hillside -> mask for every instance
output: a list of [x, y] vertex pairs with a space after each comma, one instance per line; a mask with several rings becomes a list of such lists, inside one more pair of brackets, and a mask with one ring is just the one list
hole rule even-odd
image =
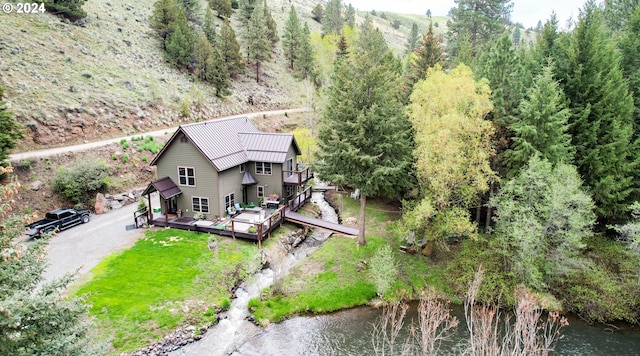
[[[288, 74], [279, 55], [264, 67], [264, 82], [257, 86], [249, 69], [232, 83], [231, 95], [224, 99], [216, 99], [209, 87], [193, 80], [188, 74], [177, 71], [166, 63], [148, 26], [148, 20], [153, 2], [134, 2], [122, 0], [99, 1], [89, 0], [84, 7], [88, 14], [84, 26], [68, 25], [50, 14], [29, 15], [3, 14], [0, 23], [0, 83], [7, 87], [6, 98], [18, 121], [28, 126], [27, 138], [21, 142], [17, 151], [46, 146], [57, 146], [161, 128], [195, 120], [269, 109], [303, 106], [303, 85]], [[183, 118], [178, 114], [186, 107], [190, 114]], [[248, 105], [247, 97], [253, 95], [255, 105]]]

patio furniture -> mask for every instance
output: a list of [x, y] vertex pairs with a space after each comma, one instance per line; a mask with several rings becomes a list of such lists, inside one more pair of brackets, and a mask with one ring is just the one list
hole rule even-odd
[[241, 207], [239, 203], [235, 203], [235, 208], [237, 212], [241, 212], [245, 209]]
[[265, 203], [267, 208], [273, 209], [277, 209], [279, 205], [279, 200], [266, 200]]
[[227, 212], [229, 216], [232, 216], [236, 214], [236, 213], [233, 209], [233, 207], [229, 206], [231, 207], [227, 207]]
[[358, 200], [360, 199], [360, 191], [361, 190], [357, 189], [355, 191], [350, 194], [350, 197], [355, 199]]

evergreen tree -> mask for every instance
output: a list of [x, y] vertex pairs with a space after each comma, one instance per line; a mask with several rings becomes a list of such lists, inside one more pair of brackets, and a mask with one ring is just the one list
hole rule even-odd
[[615, 31], [622, 30], [636, 11], [640, 2], [639, 0], [608, 0], [604, 2], [604, 13], [607, 24], [609, 28]]
[[513, 5], [510, 0], [454, 0], [457, 6], [453, 7], [448, 14], [452, 19], [448, 21], [447, 44], [448, 42], [447, 50], [454, 58], [461, 49], [461, 41], [463, 34], [468, 34], [471, 43], [472, 53], [474, 57], [485, 44], [489, 43], [502, 33], [509, 18]]
[[517, 47], [520, 45], [521, 41], [521, 32], [519, 27], [516, 27], [513, 33], [513, 36], [512, 41], [514, 46]]
[[344, 19], [344, 23], [348, 26], [353, 29], [355, 29], [356, 24], [355, 19], [356, 12], [354, 7], [353, 7], [351, 3], [349, 3], [346, 9]]
[[591, 235], [595, 219], [593, 202], [582, 186], [582, 182], [575, 167], [561, 163], [554, 167], [547, 161], [534, 156], [516, 177], [504, 185], [490, 204], [497, 207], [496, 229], [495, 234], [502, 246], [502, 250], [505, 272], [524, 285], [537, 291], [545, 292], [550, 284], [564, 276], [576, 268], [580, 268], [578, 262], [580, 249], [584, 247], [584, 239]]
[[568, 128], [568, 119], [570, 112], [566, 106], [564, 96], [558, 84], [554, 79], [552, 71], [553, 65], [549, 64], [535, 80], [526, 97], [519, 105], [519, 116], [511, 127], [515, 134], [511, 148], [505, 152], [505, 160], [509, 170], [508, 176], [514, 176], [518, 174], [521, 168], [525, 166], [534, 155], [545, 159], [555, 166], [561, 162], [571, 164], [573, 157], [574, 149], [571, 145], [571, 137], [567, 132]]
[[340, 34], [344, 25], [344, 19], [342, 15], [342, 9], [341, 0], [328, 0], [322, 16], [322, 34], [324, 35], [332, 33]]
[[[14, 120], [13, 114], [6, 106], [4, 100], [4, 88], [0, 86], [0, 167], [6, 167], [10, 164], [6, 161], [9, 155], [10, 150], [16, 146], [17, 140], [24, 138], [23, 135], [23, 127]], [[4, 177], [0, 174], [0, 178]]]
[[[46, 267], [45, 247], [49, 240], [49, 236], [27, 243], [17, 241], [24, 231], [24, 223], [19, 217], [12, 215], [12, 205], [19, 188], [19, 184], [0, 185], [0, 219], [1, 223], [0, 236], [0, 270], [0, 355], [100, 355], [105, 352], [103, 345], [90, 336], [92, 325], [87, 322], [87, 307], [80, 299], [66, 296], [65, 290], [73, 280], [73, 274], [68, 274], [59, 279], [43, 283], [42, 274]], [[0, 174], [10, 174], [9, 168], [0, 168]]]
[[277, 25], [272, 16], [270, 8], [269, 8], [266, 0], [264, 0], [263, 4], [264, 16], [266, 23], [268, 31], [268, 37], [271, 42], [273, 48], [275, 48], [275, 44], [279, 41], [279, 36], [277, 30]]
[[336, 55], [336, 61], [340, 60], [348, 56], [349, 52], [349, 46], [345, 36], [344, 35], [340, 35], [340, 37], [336, 46], [337, 46]]
[[300, 50], [302, 38], [302, 32], [299, 19], [293, 5], [291, 6], [288, 19], [286, 23], [283, 38], [283, 48], [285, 57], [289, 62], [289, 66], [292, 70]]
[[182, 5], [182, 9], [184, 12], [185, 16], [189, 21], [193, 22], [197, 22], [198, 20], [198, 14], [200, 10], [200, 0], [178, 0], [181, 5]]
[[248, 25], [247, 30], [246, 49], [248, 61], [254, 64], [256, 72], [256, 82], [260, 82], [260, 65], [271, 58], [271, 42], [268, 36], [269, 31], [268, 30], [267, 23], [262, 6], [258, 3], [255, 7]]
[[629, 86], [632, 92], [635, 107], [633, 116], [634, 126], [633, 130], [634, 134], [632, 139], [636, 141], [640, 139], [640, 48], [640, 6], [636, 6], [636, 10], [625, 25], [623, 34], [619, 43], [619, 47], [621, 51], [621, 67], [624, 77], [628, 80]]
[[328, 103], [323, 113], [323, 122], [318, 135], [319, 148], [316, 169], [319, 176], [336, 184], [341, 184], [361, 189], [358, 245], [365, 245], [365, 214], [366, 200], [368, 196], [396, 196], [410, 187], [411, 149], [410, 125], [405, 115], [400, 93], [402, 83], [397, 60], [387, 46], [381, 33], [371, 27], [361, 27], [360, 38], [351, 57], [345, 57], [337, 61], [328, 91]]
[[313, 8], [312, 13], [312, 19], [319, 23], [323, 22], [322, 21], [323, 15], [323, 8], [321, 4], [318, 4]]
[[54, 14], [65, 18], [73, 22], [75, 22], [87, 16], [87, 12], [82, 9], [82, 7], [87, 0], [45, 0], [43, 2], [47, 11]]
[[418, 25], [414, 22], [413, 21], [412, 26], [405, 48], [405, 54], [409, 54], [414, 51], [414, 50], [417, 46], [420, 39]]
[[256, 6], [261, 0], [239, 0], [239, 16], [240, 20], [245, 28], [248, 24], [250, 19]]
[[196, 41], [196, 37], [184, 16], [179, 16], [174, 24], [173, 32], [168, 37], [166, 43], [166, 50], [167, 58], [171, 63], [179, 68], [187, 68], [192, 63], [194, 48]]
[[572, 143], [576, 150], [575, 162], [579, 172], [585, 179], [585, 183], [591, 190], [596, 204], [599, 217], [609, 220], [622, 218], [634, 190], [633, 179], [640, 174], [631, 138], [633, 129], [633, 101], [619, 66], [620, 57], [604, 24], [602, 13], [593, 0], [589, 0], [580, 15], [578, 23], [571, 36], [571, 41], [568, 51], [567, 69], [558, 71], [559, 78], [565, 94], [569, 100], [572, 113], [570, 119]]
[[209, 0], [209, 8], [216, 12], [218, 17], [225, 19], [228, 19], [232, 16], [233, 12], [231, 0]]
[[194, 57], [196, 62], [195, 69], [195, 73], [198, 78], [203, 81], [212, 84], [216, 89], [216, 96], [221, 96], [226, 94], [229, 84], [229, 74], [223, 59], [219, 51], [211, 45], [211, 44], [204, 33], [199, 33], [198, 42], [195, 50]]
[[299, 72], [302, 79], [310, 79], [317, 86], [319, 86], [319, 75], [316, 71], [317, 64], [315, 58], [315, 53], [313, 47], [310, 42], [310, 31], [306, 21], [301, 33], [300, 50], [293, 67]]
[[216, 46], [217, 38], [215, 22], [213, 11], [209, 8], [207, 8], [205, 14], [205, 21], [202, 28], [205, 35], [207, 39], [212, 46]]
[[153, 5], [153, 9], [149, 21], [150, 26], [162, 40], [163, 49], [166, 49], [167, 39], [173, 31], [175, 22], [178, 17], [180, 12], [176, 3], [175, 0], [158, 0]]
[[427, 33], [422, 35], [422, 37], [414, 50], [415, 55], [414, 59], [410, 63], [411, 65], [409, 71], [408, 86], [410, 90], [417, 81], [424, 79], [429, 68], [433, 68], [438, 64], [442, 65], [444, 60], [443, 55], [443, 49], [437, 38], [434, 34], [432, 25], [430, 23]]
[[225, 20], [222, 26], [218, 40], [217, 46], [226, 64], [227, 70], [232, 77], [241, 73], [244, 69], [244, 63], [240, 51], [240, 47], [237, 41], [235, 33], [228, 20]]

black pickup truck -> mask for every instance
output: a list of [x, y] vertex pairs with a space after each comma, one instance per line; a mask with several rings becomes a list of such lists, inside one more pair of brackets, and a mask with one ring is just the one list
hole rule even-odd
[[90, 218], [90, 211], [85, 209], [81, 210], [67, 209], [62, 208], [51, 211], [47, 213], [44, 219], [34, 222], [26, 226], [29, 229], [26, 233], [27, 236], [36, 237], [40, 237], [42, 233], [47, 233], [57, 231], [61, 231], [82, 223], [87, 223]]

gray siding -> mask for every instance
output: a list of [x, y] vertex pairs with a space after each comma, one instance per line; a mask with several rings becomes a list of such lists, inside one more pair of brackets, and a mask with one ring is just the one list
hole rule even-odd
[[[212, 165], [191, 142], [181, 142], [180, 137], [176, 137], [164, 151], [161, 157], [156, 161], [157, 169], [157, 174], [159, 178], [169, 176], [178, 186], [182, 192], [177, 198], [177, 203], [178, 209], [182, 210], [184, 216], [193, 216], [192, 205], [192, 196], [203, 197], [209, 199], [209, 214], [206, 214], [207, 219], [211, 219], [216, 215], [221, 215], [218, 209], [219, 207], [216, 203], [219, 199], [217, 185], [218, 187], [218, 175], [215, 169]], [[178, 166], [195, 168], [196, 187], [192, 187], [180, 185], [178, 177]]]
[[242, 203], [242, 175], [240, 172], [239, 166], [236, 166], [219, 173], [219, 193], [217, 201], [220, 211], [224, 213], [220, 215], [223, 216], [225, 212], [225, 196], [231, 193], [234, 193], [235, 203]]
[[[265, 196], [267, 197], [272, 194], [275, 193], [279, 194], [282, 198], [283, 194], [282, 179], [282, 164], [276, 163], [272, 163], [272, 175], [261, 175], [255, 173], [255, 165], [253, 165], [254, 169], [253, 172], [255, 177], [259, 182], [257, 185], [265, 186]], [[257, 196], [254, 192], [253, 197]], [[256, 190], [255, 186], [253, 189]]]

